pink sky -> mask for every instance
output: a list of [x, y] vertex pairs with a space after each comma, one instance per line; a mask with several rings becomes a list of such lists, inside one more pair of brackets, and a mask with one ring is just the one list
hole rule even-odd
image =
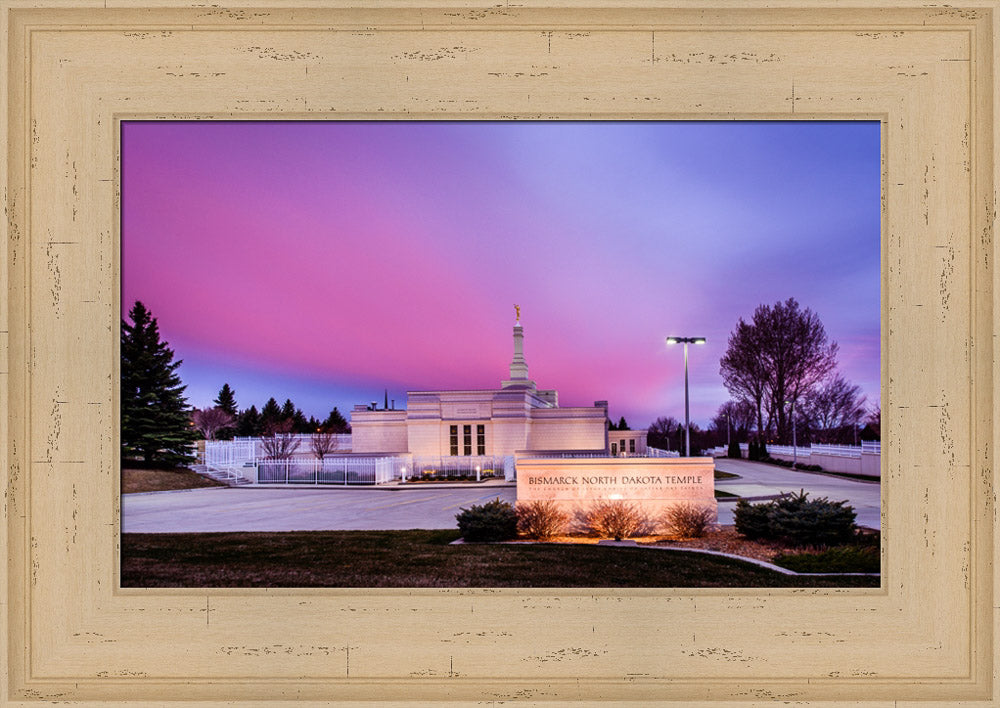
[[587, 405], [606, 398], [612, 414], [642, 428], [660, 414], [683, 418], [683, 352], [664, 344], [665, 335], [706, 335], [709, 344], [691, 351], [692, 419], [703, 424], [728, 397], [719, 377], [719, 360], [738, 317], [749, 318], [757, 305], [793, 297], [817, 312], [841, 350], [841, 369], [875, 401], [879, 395], [879, 134], [878, 123], [288, 123], [130, 122], [123, 125], [123, 309], [140, 299], [150, 308], [178, 357], [191, 404], [204, 407], [228, 381], [241, 407], [289, 397], [308, 414], [324, 417], [331, 408], [382, 399], [384, 388], [401, 408], [407, 390], [497, 387], [510, 365], [514, 303], [521, 304], [529, 371], [540, 387], [558, 389], [562, 405]]

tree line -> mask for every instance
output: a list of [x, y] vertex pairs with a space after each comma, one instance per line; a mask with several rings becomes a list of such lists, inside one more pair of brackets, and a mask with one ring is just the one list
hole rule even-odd
[[176, 372], [183, 360], [176, 359], [173, 350], [161, 338], [156, 319], [140, 301], [136, 301], [121, 324], [120, 352], [121, 356], [121, 459], [170, 466], [186, 464], [192, 462], [191, 446], [199, 439], [223, 439], [237, 436], [283, 438], [295, 433], [319, 433], [326, 439], [333, 435], [350, 432], [350, 425], [335, 406], [323, 422], [311, 416], [307, 418], [288, 398], [282, 406], [272, 396], [259, 411], [254, 404], [242, 410], [237, 407], [235, 391], [225, 382], [211, 408], [199, 409], [190, 407], [184, 394], [186, 387]]
[[288, 398], [281, 406], [273, 396], [258, 410], [255, 404], [239, 411], [235, 397], [235, 391], [225, 382], [214, 401], [214, 408], [192, 409], [192, 420], [205, 439], [224, 440], [236, 437], [259, 437], [278, 433], [289, 434], [329, 433], [336, 434], [350, 433], [350, 426], [337, 407], [333, 408], [325, 420], [320, 421], [313, 416], [306, 418], [302, 411]]

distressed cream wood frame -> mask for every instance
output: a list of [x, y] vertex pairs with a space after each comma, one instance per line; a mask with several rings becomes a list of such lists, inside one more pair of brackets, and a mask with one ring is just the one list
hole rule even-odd
[[[996, 3], [911, 4], [789, 1], [769, 10], [764, 2], [467, 3], [401, 0], [377, 6], [332, 0], [303, 0], [298, 9], [276, 9], [255, 0], [209, 7], [168, 0], [1, 0], [7, 249], [0, 251], [0, 387], [4, 496], [4, 699], [19, 706], [54, 700], [160, 705], [167, 701], [244, 701], [553, 702], [639, 701], [645, 705], [739, 705], [788, 700], [871, 706], [995, 704], [994, 451], [1000, 443], [993, 415], [997, 280], [993, 263]], [[881, 590], [124, 590], [117, 583], [118, 122], [124, 118], [210, 118], [879, 119], [883, 127], [882, 339], [884, 573]]]

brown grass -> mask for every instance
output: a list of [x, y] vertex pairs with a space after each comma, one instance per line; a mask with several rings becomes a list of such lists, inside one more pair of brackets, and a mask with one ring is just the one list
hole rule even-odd
[[660, 552], [639, 548], [537, 543], [447, 545], [458, 537], [458, 531], [412, 531], [347, 531], [260, 533], [122, 534], [121, 582], [123, 587], [625, 587], [879, 587], [878, 577], [792, 577], [732, 559], [698, 554]]
[[123, 494], [156, 491], [163, 491], [225, 486], [222, 482], [205, 477], [185, 468], [167, 469], [145, 469], [123, 468], [121, 472], [121, 490]]

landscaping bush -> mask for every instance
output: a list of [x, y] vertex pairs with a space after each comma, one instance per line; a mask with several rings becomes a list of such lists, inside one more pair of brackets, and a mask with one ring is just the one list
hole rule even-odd
[[555, 502], [548, 500], [538, 500], [529, 502], [518, 502], [516, 508], [518, 533], [523, 536], [536, 539], [545, 539], [564, 534], [567, 529], [570, 519], [570, 515], [561, 509]]
[[772, 535], [795, 545], [831, 546], [846, 543], [854, 537], [856, 529], [855, 522], [856, 514], [852, 506], [845, 506], [845, 501], [831, 502], [825, 497], [808, 499], [808, 494], [800, 490], [800, 494], [786, 496], [776, 501], [774, 509], [770, 515], [770, 529]]
[[774, 563], [790, 570], [803, 573], [880, 573], [880, 554], [878, 546], [864, 545], [834, 547], [820, 552], [812, 553], [780, 554], [773, 559]]
[[612, 538], [618, 540], [642, 534], [648, 530], [649, 521], [644, 512], [634, 503], [620, 500], [598, 502], [585, 512], [586, 525], [589, 530], [599, 536]]
[[517, 536], [517, 515], [512, 505], [497, 498], [482, 505], [474, 505], [467, 509], [463, 509], [456, 516], [459, 529], [465, 541], [473, 542], [490, 542], [508, 540]]
[[770, 537], [770, 526], [769, 517], [774, 504], [769, 502], [753, 504], [741, 498], [736, 503], [734, 510], [734, 523], [736, 530], [750, 540], [756, 540]]
[[702, 538], [713, 523], [715, 516], [711, 508], [698, 506], [688, 503], [683, 503], [670, 507], [664, 515], [664, 522], [669, 526], [673, 533], [684, 538]]
[[853, 541], [856, 531], [854, 509], [843, 501], [831, 502], [826, 497], [809, 499], [808, 494], [801, 490], [799, 494], [788, 495], [773, 502], [753, 505], [743, 500], [738, 501], [734, 512], [734, 523], [738, 532], [751, 539], [779, 539], [791, 544], [801, 546], [833, 546]]
[[741, 459], [742, 457], [741, 451], [738, 443], [734, 441], [731, 441], [728, 447], [727, 454], [727, 458], [737, 459]]
[[748, 448], [748, 459], [754, 461], [767, 461], [769, 456], [766, 449], [766, 445], [762, 442], [758, 441], [750, 441]]

